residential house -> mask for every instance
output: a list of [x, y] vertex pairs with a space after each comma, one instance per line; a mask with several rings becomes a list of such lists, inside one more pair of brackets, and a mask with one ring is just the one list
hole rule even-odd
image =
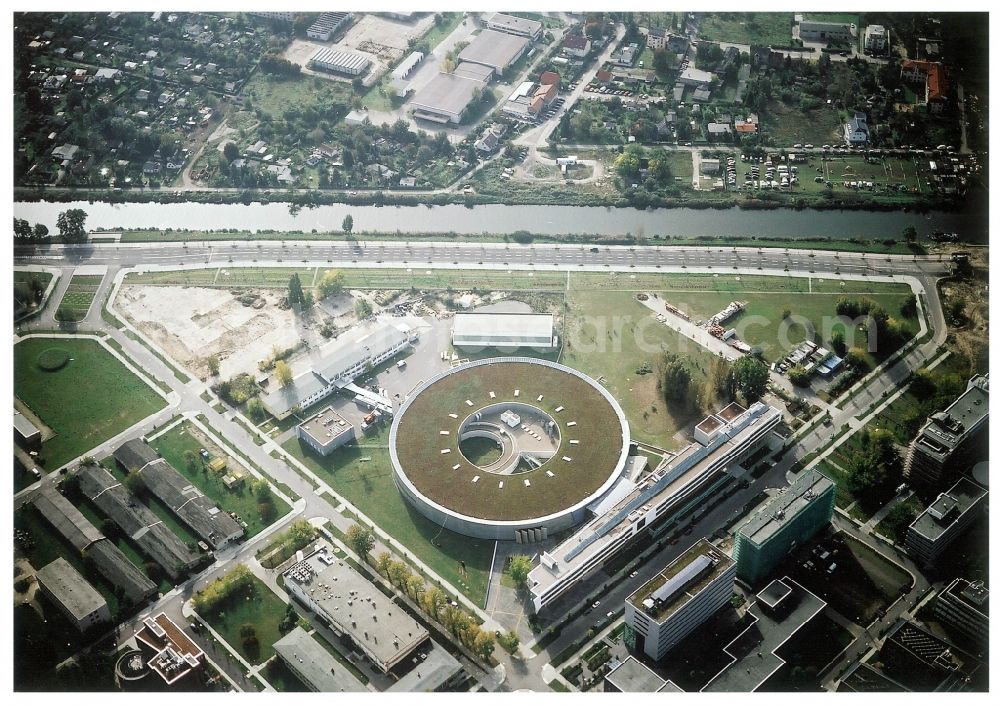
[[653, 51], [665, 49], [667, 40], [667, 32], [664, 28], [652, 26], [648, 29], [647, 38], [647, 46]]
[[867, 123], [867, 117], [864, 112], [855, 111], [854, 115], [849, 119], [844, 128], [845, 142], [851, 146], [863, 146], [867, 144], [869, 139], [869, 129]]
[[709, 122], [706, 127], [706, 133], [710, 141], [726, 141], [730, 139], [732, 135], [732, 127], [727, 123]]
[[565, 54], [579, 58], [585, 57], [589, 54], [592, 45], [590, 39], [583, 35], [577, 35], [573, 34], [566, 37], [563, 42], [562, 47]]
[[555, 85], [557, 89], [560, 87], [561, 79], [560, 75], [556, 72], [552, 71], [544, 71], [539, 78], [539, 84], [544, 85]]
[[923, 60], [905, 60], [901, 66], [901, 78], [909, 82], [923, 85], [923, 91], [922, 102], [926, 104], [931, 112], [940, 113], [947, 107], [946, 84], [944, 77], [944, 70], [941, 63]]

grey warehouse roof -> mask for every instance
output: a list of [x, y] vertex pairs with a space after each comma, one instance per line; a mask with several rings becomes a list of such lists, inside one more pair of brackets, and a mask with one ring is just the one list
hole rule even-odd
[[236, 536], [242, 535], [243, 529], [235, 520], [222, 510], [167, 462], [160, 459], [145, 466], [140, 473], [143, 481], [154, 495], [162, 501], [198, 535], [217, 549]]
[[466, 78], [453, 74], [440, 73], [418, 91], [411, 101], [411, 106], [416, 109], [420, 109], [457, 116], [462, 114], [475, 97], [475, 91], [483, 89], [483, 83], [477, 80]]
[[33, 503], [36, 508], [42, 515], [76, 550], [81, 552], [93, 543], [104, 538], [103, 534], [75, 507], [64, 497], [55, 490], [50, 488], [45, 488], [35, 496]]
[[79, 472], [81, 490], [104, 514], [110, 518], [146, 553], [161, 566], [171, 578], [175, 579], [198, 561], [198, 555], [190, 549], [147, 507], [139, 501], [133, 494], [102, 467], [92, 465]]
[[110, 540], [106, 538], [95, 543], [85, 552], [85, 556], [92, 561], [101, 575], [116, 587], [121, 589], [126, 599], [134, 604], [138, 604], [157, 592], [156, 585], [131, 562]]
[[310, 59], [310, 62], [338, 68], [347, 71], [359, 70], [363, 71], [370, 63], [369, 59], [361, 55], [338, 50], [321, 48], [316, 51]]
[[89, 615], [107, 603], [104, 598], [65, 558], [59, 557], [36, 572], [36, 577], [39, 582], [62, 606], [79, 620]]
[[459, 61], [469, 61], [492, 67], [501, 72], [517, 59], [529, 43], [527, 38], [517, 36], [488, 29], [484, 29], [459, 55]]
[[154, 449], [140, 439], [132, 439], [123, 444], [116, 449], [113, 454], [114, 458], [121, 466], [130, 471], [140, 469], [148, 463], [158, 459], [158, 455]]
[[306, 685], [317, 692], [358, 692], [366, 690], [365, 686], [344, 666], [339, 663], [331, 654], [303, 629], [298, 626], [274, 644], [274, 649], [282, 659], [293, 665], [294, 670], [304, 679]]

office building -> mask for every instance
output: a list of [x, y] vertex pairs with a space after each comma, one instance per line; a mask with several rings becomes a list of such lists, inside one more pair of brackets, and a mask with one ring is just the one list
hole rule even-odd
[[486, 25], [489, 29], [535, 40], [541, 35], [542, 27], [542, 23], [538, 21], [523, 18], [501, 13], [496, 13], [486, 20]]
[[193, 689], [199, 685], [205, 654], [183, 630], [165, 614], [161, 612], [154, 617], [148, 617], [143, 620], [142, 626], [134, 635], [137, 643], [146, 660], [146, 667], [157, 674], [165, 685], [180, 691]]
[[913, 486], [934, 490], [950, 482], [975, 456], [982, 448], [988, 428], [989, 400], [988, 375], [977, 375], [968, 382], [966, 391], [945, 410], [932, 415], [909, 446], [904, 465], [903, 475]]
[[963, 476], [948, 492], [943, 493], [920, 514], [909, 527], [905, 539], [905, 547], [919, 564], [926, 566], [934, 565], [947, 548], [972, 522], [978, 515], [979, 511], [986, 502], [988, 491]]
[[886, 674], [914, 692], [960, 692], [979, 688], [979, 683], [986, 679], [987, 672], [980, 661], [971, 655], [913, 622], [901, 619], [892, 626], [885, 636], [878, 660]]
[[664, 679], [632, 656], [628, 656], [625, 660], [612, 667], [604, 677], [604, 692], [627, 693], [641, 693], [674, 692], [681, 690], [670, 681]]
[[849, 43], [854, 40], [853, 25], [834, 22], [823, 22], [803, 20], [799, 24], [799, 38], [804, 42]]
[[551, 604], [619, 553], [625, 545], [657, 523], [671, 521], [678, 523], [690, 515], [697, 518], [706, 499], [735, 480], [734, 472], [740, 469], [739, 465], [766, 444], [774, 427], [780, 422], [781, 412], [758, 401], [748, 409], [730, 408], [731, 421], [714, 430], [709, 444], [692, 443], [632, 487], [623, 484], [624, 496], [614, 490], [604, 499], [592, 505], [595, 517], [572, 536], [540, 557], [540, 565], [531, 570], [528, 583], [535, 612]]
[[284, 587], [289, 594], [324, 621], [335, 634], [348, 642], [377, 668], [386, 673], [403, 663], [429, 636], [428, 632], [403, 609], [388, 598], [369, 580], [358, 573], [341, 558], [329, 554], [322, 548], [298, 562], [284, 573]]
[[987, 645], [989, 637], [988, 606], [989, 591], [982, 580], [972, 582], [957, 577], [938, 595], [934, 604], [934, 612], [937, 619], [950, 628], [965, 636], [973, 642], [980, 645]]
[[793, 548], [809, 540], [831, 523], [836, 489], [834, 483], [814, 469], [804, 472], [782, 493], [773, 498], [736, 531], [733, 557], [737, 564], [737, 575], [743, 580], [751, 584], [756, 584], [776, 569]]
[[625, 622], [637, 633], [637, 649], [641, 640], [643, 650], [651, 659], [660, 660], [671, 649], [718, 610], [727, 604], [732, 597], [736, 571], [736, 563], [703, 538], [625, 600]]
[[296, 427], [297, 437], [322, 456], [327, 456], [335, 449], [355, 439], [355, 431], [354, 426], [334, 410], [332, 406], [328, 406]]

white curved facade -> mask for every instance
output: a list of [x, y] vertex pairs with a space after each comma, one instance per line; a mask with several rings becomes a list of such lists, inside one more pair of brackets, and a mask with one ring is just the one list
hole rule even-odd
[[[524, 357], [498, 357], [471, 362], [445, 371], [427, 380], [417, 388], [396, 413], [390, 430], [389, 447], [395, 485], [410, 504], [431, 521], [452, 531], [476, 538], [514, 541], [519, 530], [544, 529], [544, 534], [570, 528], [586, 520], [588, 516], [587, 506], [603, 497], [618, 481], [626, 465], [630, 442], [629, 427], [621, 406], [600, 384], [578, 371], [560, 364], [540, 359]], [[547, 515], [512, 521], [484, 519], [461, 513], [431, 500], [418, 490], [406, 473], [398, 456], [396, 439], [399, 425], [411, 403], [430, 386], [447, 376], [479, 366], [499, 363], [525, 363], [545, 366], [574, 376], [590, 385], [605, 398], [613, 410], [621, 428], [622, 443], [614, 465], [604, 483], [594, 492], [566, 507]]]

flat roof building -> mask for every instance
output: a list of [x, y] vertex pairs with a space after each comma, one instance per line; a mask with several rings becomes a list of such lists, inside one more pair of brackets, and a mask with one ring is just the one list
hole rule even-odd
[[453, 75], [477, 81], [485, 84], [492, 80], [494, 73], [494, 69], [484, 65], [464, 61], [458, 64], [452, 73]]
[[41, 447], [41, 431], [25, 416], [19, 411], [15, 409], [13, 421], [15, 442], [24, 447], [30, 449], [36, 449]]
[[543, 351], [552, 351], [558, 346], [558, 339], [554, 332], [554, 316], [549, 314], [471, 313], [457, 313], [454, 318], [452, 334], [452, 342], [455, 347], [470, 348], [496, 348], [506, 351], [512, 351], [522, 347], [528, 347]]
[[672, 690], [668, 686], [671, 682], [664, 679], [639, 661], [631, 655], [609, 671], [604, 677], [604, 691], [622, 693], [650, 693]]
[[37, 571], [35, 575], [42, 592], [49, 598], [80, 632], [84, 632], [96, 625], [110, 622], [111, 616], [106, 600], [70, 563], [63, 558], [59, 557]]
[[328, 406], [296, 427], [297, 437], [322, 456], [327, 456], [335, 449], [355, 439], [355, 431], [354, 426], [334, 410], [332, 406]]
[[415, 67], [424, 59], [424, 53], [419, 51], [415, 51], [410, 54], [393, 70], [391, 75], [393, 79], [402, 80], [407, 78]]
[[490, 29], [518, 36], [525, 37], [535, 40], [540, 36], [542, 29], [542, 23], [538, 21], [523, 18], [501, 13], [496, 13], [486, 21], [486, 26]]
[[483, 81], [456, 74], [440, 73], [415, 93], [409, 104], [415, 118], [441, 123], [461, 123], [470, 106], [486, 85]]
[[310, 67], [330, 72], [340, 73], [353, 76], [359, 76], [367, 70], [371, 63], [367, 57], [351, 52], [327, 48], [319, 48], [311, 57], [308, 62]]
[[989, 591], [984, 582], [980, 580], [971, 582], [957, 577], [938, 595], [934, 604], [934, 613], [938, 620], [966, 637], [979, 646], [985, 646], [989, 639], [988, 603]]
[[790, 578], [785, 577], [773, 581], [757, 594], [756, 599], [746, 612], [753, 622], [723, 649], [731, 661], [702, 688], [701, 692], [754, 692], [786, 663], [776, 652], [826, 607], [826, 602]]
[[905, 460], [903, 475], [908, 481], [922, 488], [935, 489], [954, 478], [981, 448], [988, 427], [989, 405], [988, 375], [978, 375], [969, 380], [965, 392], [943, 411], [931, 415], [914, 440], [910, 443]]
[[705, 539], [701, 540], [673, 561], [664, 569], [626, 598], [624, 618], [626, 622], [637, 634], [636, 649], [641, 638], [643, 651], [652, 659], [659, 660], [689, 634], [718, 610], [728, 604], [732, 596], [736, 573], [736, 563]]
[[526, 38], [501, 32], [486, 29], [474, 38], [460, 53], [458, 57], [459, 61], [466, 61], [490, 67], [499, 75], [520, 58], [530, 46], [530, 41]]
[[85, 557], [91, 560], [98, 572], [112, 585], [122, 591], [124, 598], [133, 604], [139, 604], [157, 593], [156, 585], [144, 574], [75, 507], [62, 495], [54, 489], [49, 488], [41, 491], [34, 497], [33, 505], [60, 535]]
[[648, 530], [650, 526], [696, 509], [706, 497], [735, 480], [732, 470], [766, 444], [772, 430], [781, 420], [781, 412], [758, 401], [713, 434], [711, 444], [692, 443], [646, 476], [637, 486], [606, 509], [598, 502], [601, 512], [574, 534], [554, 548], [541, 554], [540, 564], [530, 572], [528, 583], [535, 612], [551, 604], [614, 557], [629, 541]]
[[89, 466], [79, 472], [81, 491], [137, 545], [146, 554], [160, 565], [171, 579], [175, 580], [188, 571], [199, 561], [199, 555], [188, 547], [147, 507], [143, 504], [123, 485], [101, 466]]
[[363, 326], [339, 337], [333, 342], [319, 349], [310, 359], [311, 368], [295, 376], [289, 385], [262, 396], [262, 402], [265, 409], [279, 420], [286, 418], [295, 410], [304, 410], [323, 399], [335, 390], [346, 387], [370, 368], [378, 365], [402, 351], [411, 341], [411, 332], [385, 322], [381, 322], [373, 326]]
[[802, 20], [799, 24], [799, 37], [802, 41], [811, 42], [849, 42], [853, 40], [853, 25], [845, 23]]
[[913, 692], [958, 692], [983, 688], [988, 674], [982, 663], [973, 656], [911, 621], [901, 619], [891, 627], [885, 636], [878, 660], [886, 673]]
[[142, 627], [135, 634], [136, 642], [147, 657], [147, 666], [161, 678], [166, 685], [187, 689], [194, 685], [205, 657], [204, 653], [186, 633], [164, 613], [162, 612], [154, 617], [148, 617], [143, 620]]
[[464, 671], [461, 663], [435, 641], [429, 639], [420, 645], [410, 658], [412, 667], [385, 691], [388, 692], [413, 693], [426, 692], [436, 692], [444, 690], [464, 679]]
[[328, 623], [334, 633], [346, 639], [381, 671], [386, 673], [407, 659], [410, 654], [429, 637], [429, 633], [401, 607], [388, 598], [367, 579], [359, 574], [341, 558], [329, 554], [322, 548], [297, 563], [283, 574], [286, 591]]
[[366, 686], [354, 676], [350, 670], [340, 663], [322, 646], [300, 626], [296, 626], [293, 630], [275, 643], [273, 647], [278, 656], [299, 679], [313, 692], [362, 692], [367, 690]]
[[889, 42], [889, 32], [883, 25], [868, 25], [865, 30], [864, 35], [864, 47], [865, 51], [876, 53], [884, 52], [888, 48]]
[[836, 489], [834, 483], [813, 468], [802, 473], [785, 492], [773, 498], [736, 531], [733, 557], [737, 564], [737, 572], [740, 578], [754, 585], [773, 571], [794, 547], [809, 540], [831, 522]]
[[918, 563], [927, 566], [935, 564], [945, 550], [972, 522], [978, 516], [979, 510], [985, 503], [988, 491], [963, 476], [952, 488], [943, 493], [918, 516], [909, 527], [905, 539], [905, 546]]

